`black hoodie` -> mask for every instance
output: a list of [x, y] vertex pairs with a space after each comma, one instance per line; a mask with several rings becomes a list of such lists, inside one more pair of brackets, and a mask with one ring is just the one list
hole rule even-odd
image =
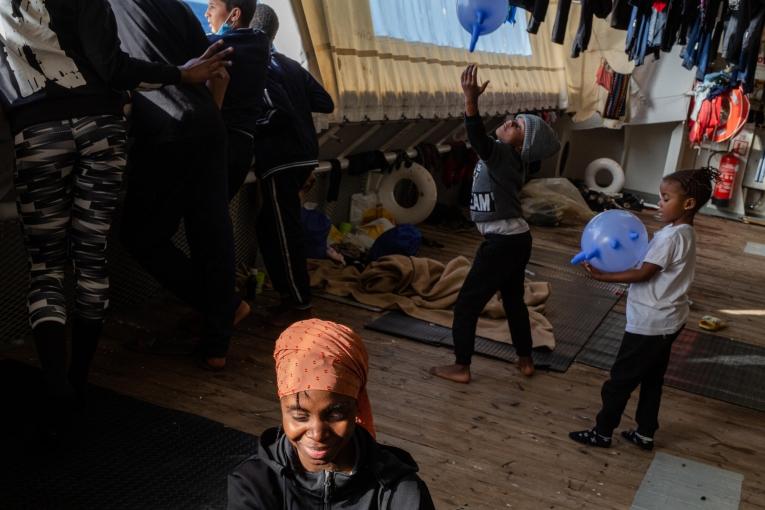
[[258, 453], [243, 462], [228, 479], [228, 510], [304, 510], [341, 508], [347, 510], [432, 510], [434, 506], [426, 485], [417, 475], [418, 467], [409, 454], [397, 448], [378, 444], [363, 428], [357, 427], [353, 439], [356, 445], [357, 459], [351, 474], [329, 472], [309, 473], [302, 469], [292, 446], [280, 428], [273, 428], [264, 432], [260, 439]]
[[[177, 0], [108, 0], [116, 16], [117, 26], [123, 49], [137, 58], [178, 66], [204, 53], [209, 43], [199, 22], [187, 4]], [[133, 136], [143, 143], [163, 144], [196, 138], [217, 137], [224, 129], [220, 112], [206, 87], [202, 85], [166, 86], [158, 90], [147, 91], [134, 94], [131, 122]]]
[[264, 97], [264, 117], [259, 123], [261, 128], [256, 137], [255, 146], [256, 171], [261, 178], [267, 178], [278, 172], [300, 167], [315, 167], [318, 163], [319, 145], [313, 120], [312, 113], [330, 113], [335, 109], [332, 98], [315, 78], [296, 61], [274, 50], [271, 55]]

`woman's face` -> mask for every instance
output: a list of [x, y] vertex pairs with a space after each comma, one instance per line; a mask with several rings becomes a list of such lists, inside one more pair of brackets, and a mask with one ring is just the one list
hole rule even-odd
[[309, 390], [281, 398], [282, 418], [283, 429], [288, 439], [295, 449], [304, 469], [313, 472], [325, 470], [336, 471], [344, 471], [353, 467], [353, 448], [348, 448], [356, 426], [357, 404], [354, 398], [322, 390]]

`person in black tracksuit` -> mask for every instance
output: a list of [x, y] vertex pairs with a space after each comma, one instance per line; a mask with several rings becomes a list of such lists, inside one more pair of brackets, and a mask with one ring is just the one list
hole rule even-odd
[[270, 40], [263, 32], [254, 30], [249, 27], [256, 9], [257, 0], [215, 0], [210, 2], [205, 15], [214, 33], [208, 36], [208, 40], [212, 43], [222, 40], [226, 46], [235, 49], [232, 58], [232, 66], [228, 69], [230, 78], [221, 107], [223, 119], [227, 129], [228, 147], [228, 191], [230, 200], [235, 196], [243, 183], [252, 165], [254, 152], [254, 141], [258, 120], [262, 117], [263, 103], [263, 94], [270, 55]]
[[[126, 248], [161, 284], [205, 316], [199, 355], [202, 368], [219, 369], [224, 367], [235, 314], [242, 302], [235, 294], [235, 267], [233, 233], [228, 207], [228, 185], [226, 171], [226, 132], [220, 112], [209, 90], [202, 86], [190, 87], [168, 87], [155, 91], [136, 93], [133, 99], [131, 133], [133, 141], [128, 157], [128, 190], [122, 222], [121, 238]], [[175, 0], [109, 0], [117, 16], [119, 34], [124, 47], [132, 54], [148, 59], [170, 63], [182, 62], [209, 44], [199, 22], [186, 4]], [[190, 256], [174, 245], [172, 239], [182, 219], [190, 249]]]
[[[261, 123], [262, 128], [255, 142], [256, 173], [261, 183], [263, 206], [257, 221], [258, 236], [262, 241], [260, 247], [266, 268], [274, 286], [282, 298], [282, 304], [273, 310], [272, 320], [276, 325], [286, 324], [310, 314], [311, 298], [301, 220], [300, 190], [318, 163], [318, 142], [311, 112], [330, 113], [335, 109], [332, 98], [309, 72], [297, 62], [272, 50], [265, 97], [266, 113]], [[252, 27], [264, 31], [272, 42], [278, 29], [278, 17], [268, 5], [258, 4]]]
[[[207, 51], [207, 43], [174, 64], [154, 63], [133, 58], [121, 50], [114, 15], [105, 0], [48, 0], [44, 2], [0, 2], [0, 98], [14, 136], [16, 161], [14, 176], [18, 208], [30, 265], [29, 318], [49, 394], [58, 404], [69, 400], [73, 389], [82, 395], [85, 389], [89, 367], [97, 346], [108, 303], [109, 280], [106, 265], [106, 243], [121, 187], [124, 165], [126, 130], [123, 109], [126, 89], [155, 88], [187, 82], [204, 83], [222, 64], [223, 55], [187, 62]], [[69, 316], [64, 291], [65, 266], [73, 262], [77, 290], [73, 315]], [[72, 352], [67, 375], [65, 328], [68, 321], [72, 323]]]

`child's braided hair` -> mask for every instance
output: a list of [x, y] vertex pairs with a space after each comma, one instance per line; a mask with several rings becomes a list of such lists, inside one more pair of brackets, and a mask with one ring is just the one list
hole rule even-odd
[[681, 187], [686, 197], [695, 199], [696, 203], [693, 213], [705, 205], [712, 195], [713, 187], [713, 183], [719, 181], [719, 172], [715, 169], [711, 167], [702, 167], [702, 168], [682, 170], [675, 172], [664, 177], [663, 180], [677, 182]]

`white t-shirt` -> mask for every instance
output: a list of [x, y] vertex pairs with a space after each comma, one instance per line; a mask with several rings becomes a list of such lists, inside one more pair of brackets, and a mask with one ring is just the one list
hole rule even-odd
[[522, 218], [511, 218], [485, 222], [476, 222], [476, 227], [482, 235], [492, 234], [505, 235], [515, 235], [530, 231], [528, 223]]
[[630, 284], [626, 310], [627, 320], [626, 332], [648, 336], [670, 334], [679, 330], [686, 322], [689, 312], [688, 292], [694, 277], [695, 265], [695, 233], [692, 225], [683, 224], [675, 226], [669, 225], [656, 232], [650, 243], [643, 263], [652, 263], [662, 268], [648, 281]]

